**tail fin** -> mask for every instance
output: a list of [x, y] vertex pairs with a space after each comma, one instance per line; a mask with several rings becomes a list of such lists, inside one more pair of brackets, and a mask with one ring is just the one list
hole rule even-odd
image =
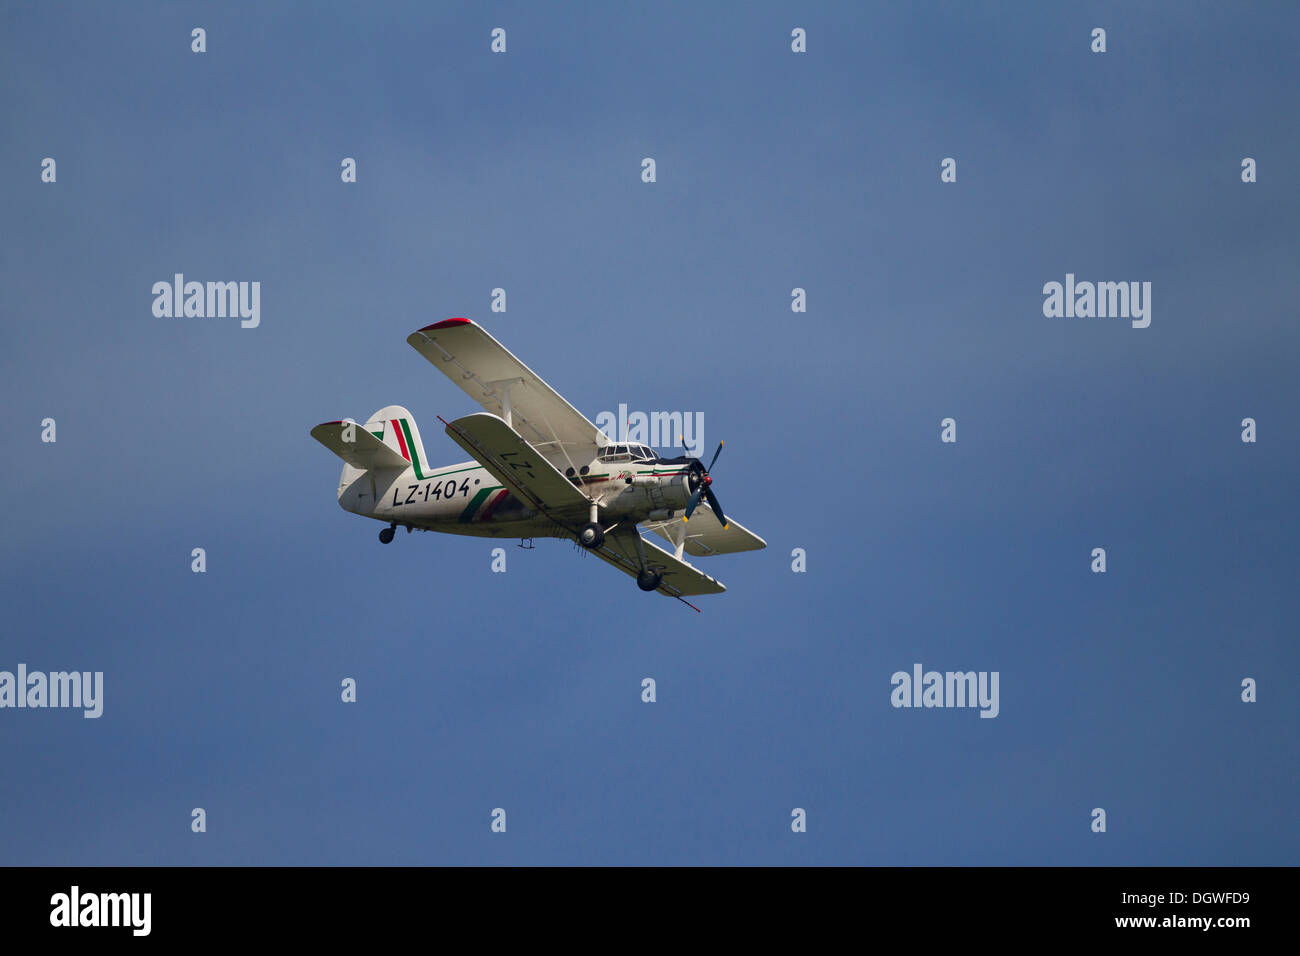
[[421, 479], [429, 477], [429, 468], [415, 420], [409, 411], [401, 406], [388, 406], [373, 414], [365, 426], [368, 431], [397, 454], [413, 468], [416, 478]]
[[400, 406], [388, 406], [376, 412], [364, 426], [348, 421], [323, 423], [310, 430], [314, 438], [344, 461], [338, 488], [339, 504], [346, 510], [361, 514], [372, 514], [380, 497], [409, 467], [419, 479], [426, 478], [428, 466], [416, 423], [408, 411]]

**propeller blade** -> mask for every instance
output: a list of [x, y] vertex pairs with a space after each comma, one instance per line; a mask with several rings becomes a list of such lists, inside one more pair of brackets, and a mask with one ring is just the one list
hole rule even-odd
[[711, 462], [706, 471], [710, 473], [715, 465], [723, 447], [723, 443], [721, 440]]
[[703, 494], [706, 490], [706, 486], [701, 485], [688, 502], [684, 516], [684, 520], [689, 520], [690, 515], [694, 512]]
[[724, 529], [728, 527], [728, 523], [715, 495], [709, 487], [705, 486], [703, 489], [707, 498], [709, 504]]

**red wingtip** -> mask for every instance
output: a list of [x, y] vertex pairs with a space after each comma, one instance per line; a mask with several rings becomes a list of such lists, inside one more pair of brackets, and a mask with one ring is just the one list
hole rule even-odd
[[417, 331], [423, 332], [448, 328], [460, 325], [472, 325], [471, 320], [461, 317], [456, 317], [441, 321], [427, 326]]

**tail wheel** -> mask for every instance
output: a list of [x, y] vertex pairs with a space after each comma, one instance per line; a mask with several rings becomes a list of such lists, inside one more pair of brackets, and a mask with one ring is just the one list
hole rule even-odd
[[599, 549], [604, 543], [605, 539], [605, 535], [600, 526], [593, 522], [585, 525], [580, 532], [578, 538], [580, 545], [587, 549]]
[[387, 544], [393, 541], [395, 533], [395, 527], [383, 528], [379, 533], [379, 539], [383, 544]]
[[657, 571], [643, 570], [637, 575], [637, 584], [640, 589], [648, 592], [656, 590], [660, 585], [662, 581], [662, 573]]

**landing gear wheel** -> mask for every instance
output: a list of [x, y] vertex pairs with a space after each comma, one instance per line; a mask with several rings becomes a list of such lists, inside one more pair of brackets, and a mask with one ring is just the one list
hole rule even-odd
[[579, 534], [578, 540], [581, 546], [587, 549], [592, 550], [600, 548], [603, 544], [605, 540], [605, 534], [598, 524], [593, 522], [585, 525]]
[[393, 541], [395, 533], [395, 527], [391, 527], [380, 530], [379, 534], [379, 539], [383, 544], [387, 544]]
[[643, 570], [637, 575], [637, 584], [640, 589], [648, 592], [656, 590], [662, 582], [662, 573], [657, 571]]

